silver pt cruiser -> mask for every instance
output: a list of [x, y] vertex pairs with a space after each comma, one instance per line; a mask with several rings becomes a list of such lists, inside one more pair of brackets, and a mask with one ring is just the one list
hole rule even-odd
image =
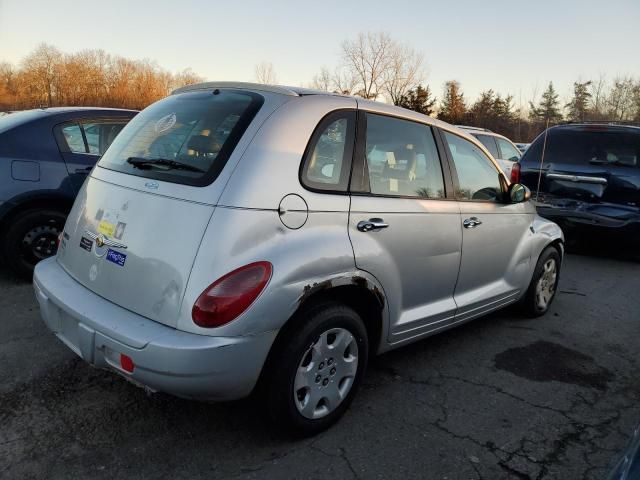
[[518, 301], [528, 315], [544, 315], [553, 299], [563, 254], [563, 235], [558, 226], [537, 216], [526, 187], [508, 182], [487, 150], [474, 138], [458, 128], [405, 109], [351, 97], [295, 88], [222, 82], [187, 86], [145, 109], [126, 126], [101, 159], [82, 188], [61, 236], [58, 255], [37, 265], [33, 282], [45, 324], [73, 351], [93, 366], [110, 369], [153, 391], [162, 391], [186, 398], [225, 400], [245, 397], [255, 390], [264, 398], [272, 419], [296, 432], [309, 435], [328, 427], [344, 413], [362, 380], [368, 357], [415, 341]]

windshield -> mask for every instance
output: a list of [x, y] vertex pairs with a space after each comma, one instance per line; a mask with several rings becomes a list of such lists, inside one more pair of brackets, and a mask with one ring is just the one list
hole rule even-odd
[[152, 105], [136, 116], [121, 132], [99, 162], [100, 167], [149, 178], [198, 186], [208, 185], [215, 180], [240, 139], [262, 104], [263, 98], [256, 93], [223, 89], [189, 92], [171, 96]]

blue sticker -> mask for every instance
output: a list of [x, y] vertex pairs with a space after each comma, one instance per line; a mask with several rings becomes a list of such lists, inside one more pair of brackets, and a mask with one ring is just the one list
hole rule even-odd
[[107, 260], [120, 266], [124, 266], [125, 264], [126, 259], [126, 255], [122, 253], [115, 251], [111, 249], [108, 249], [106, 257]]

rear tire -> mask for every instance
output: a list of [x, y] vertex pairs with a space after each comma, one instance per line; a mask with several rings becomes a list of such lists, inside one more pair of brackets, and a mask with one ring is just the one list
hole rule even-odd
[[363, 321], [354, 310], [341, 304], [331, 302], [319, 304], [299, 314], [275, 346], [275, 350], [268, 363], [262, 383], [261, 396], [270, 418], [277, 428], [283, 428], [295, 436], [308, 436], [316, 434], [328, 428], [342, 416], [355, 396], [365, 371], [368, 359], [368, 337]]
[[63, 230], [66, 219], [66, 214], [58, 210], [48, 209], [35, 209], [20, 213], [12, 219], [2, 241], [1, 250], [4, 261], [8, 268], [18, 276], [26, 280], [32, 280], [34, 266], [40, 261], [57, 253], [57, 238], [59, 234]]
[[535, 267], [531, 282], [525, 295], [520, 303], [521, 309], [525, 315], [534, 318], [544, 315], [548, 310], [555, 297], [560, 274], [561, 257], [557, 249], [552, 246], [548, 246], [541, 254]]

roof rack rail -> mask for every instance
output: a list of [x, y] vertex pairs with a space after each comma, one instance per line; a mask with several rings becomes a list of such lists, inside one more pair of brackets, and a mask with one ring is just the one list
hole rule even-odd
[[300, 93], [289, 87], [285, 87], [272, 85], [254, 83], [242, 82], [216, 81], [210, 81], [212, 82], [207, 82], [189, 85], [174, 90], [170, 93], [175, 94], [191, 91], [212, 89], [219, 88], [230, 88], [263, 91], [282, 94], [292, 96], [300, 96]]
[[640, 126], [640, 121], [615, 120], [587, 120], [583, 121], [566, 121], [558, 123], [558, 125], [577, 125], [581, 124], [598, 125], [612, 125], [635, 126]]
[[479, 127], [463, 125], [455, 125], [456, 127], [468, 130], [482, 131], [487, 132], [493, 133], [490, 129]]

